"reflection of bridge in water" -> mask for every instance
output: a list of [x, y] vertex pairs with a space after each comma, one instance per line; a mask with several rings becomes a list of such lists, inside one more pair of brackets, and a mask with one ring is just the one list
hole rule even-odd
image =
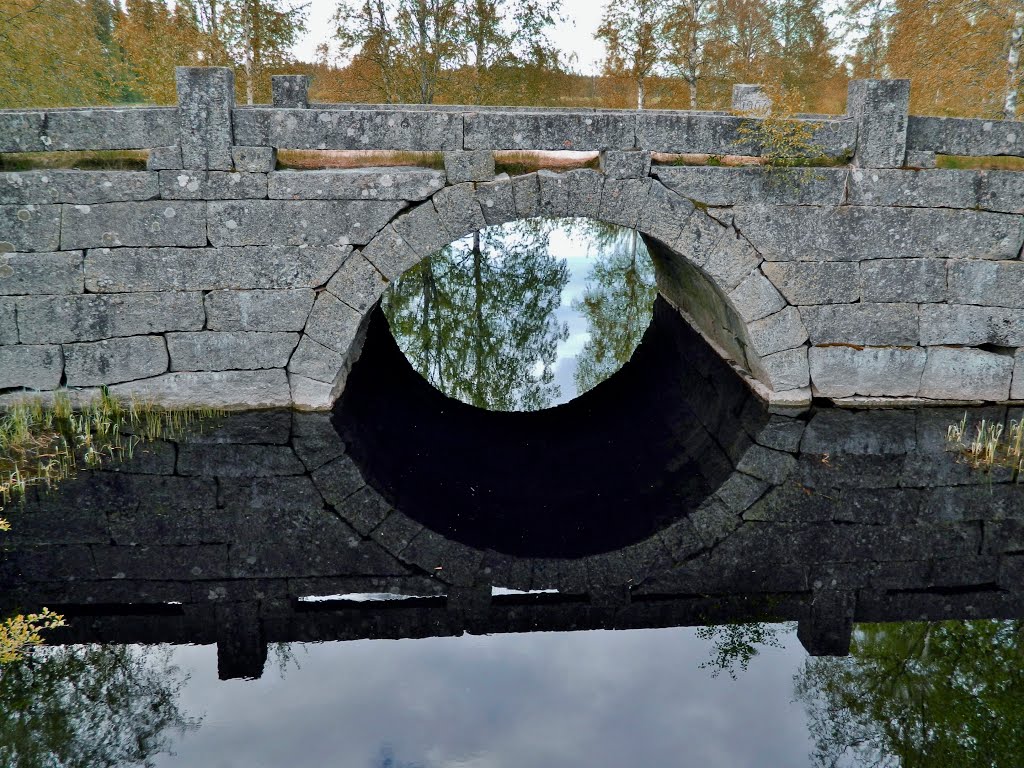
[[[853, 622], [1020, 617], [1024, 540], [1024, 498], [1006, 475], [978, 476], [944, 451], [946, 426], [963, 411], [818, 411], [800, 416], [769, 415], [713, 351], [692, 342], [677, 315], [661, 307], [635, 358], [620, 374], [568, 406], [535, 415], [479, 412], [441, 397], [412, 375], [389, 335], [370, 332], [364, 366], [357, 365], [334, 417], [277, 411], [239, 415], [185, 441], [154, 444], [125, 464], [80, 476], [52, 494], [34, 493], [24, 510], [15, 510], [0, 578], [3, 611], [49, 606], [68, 615], [70, 626], [51, 635], [57, 643], [217, 643], [222, 677], [260, 675], [268, 643], [513, 632], [656, 627], [785, 620], [799, 622], [799, 638], [812, 655], [847, 653]], [[517, 440], [516, 424], [529, 422], [530, 441]], [[657, 354], [666, 344], [680, 347], [686, 356]], [[502, 441], [492, 419], [511, 425]], [[353, 599], [383, 592], [396, 600]], [[984, 415], [1003, 418], [1006, 409], [993, 408]]]

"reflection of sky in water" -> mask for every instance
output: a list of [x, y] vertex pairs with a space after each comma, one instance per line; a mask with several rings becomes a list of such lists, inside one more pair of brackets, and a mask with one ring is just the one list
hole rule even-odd
[[802, 704], [793, 702], [793, 679], [805, 656], [792, 631], [782, 634], [783, 649], [766, 648], [735, 681], [725, 673], [716, 678], [698, 665], [711, 658], [711, 645], [689, 629], [547, 633], [413, 640], [336, 642], [294, 648], [299, 668], [292, 667], [281, 677], [270, 660], [264, 679], [254, 682], [218, 682], [214, 647], [178, 648], [175, 660], [192, 675], [180, 699], [184, 711], [205, 717], [202, 727], [174, 746], [177, 757], [160, 756], [155, 763], [161, 768], [184, 766], [267, 768], [322, 768], [329, 766], [380, 768], [390, 753], [394, 768], [623, 768], [629, 766], [693, 766], [731, 768], [807, 765], [811, 748]]
[[568, 340], [559, 343], [556, 360], [553, 366], [555, 382], [560, 388], [561, 396], [554, 400], [554, 404], [567, 402], [578, 395], [574, 377], [577, 364], [577, 357], [590, 337], [585, 317], [572, 306], [574, 301], [583, 296], [588, 275], [593, 263], [592, 247], [588, 245], [586, 238], [563, 229], [556, 229], [551, 233], [549, 244], [551, 253], [557, 258], [567, 259], [571, 279], [562, 293], [561, 305], [555, 314], [558, 321], [566, 323], [569, 328]]

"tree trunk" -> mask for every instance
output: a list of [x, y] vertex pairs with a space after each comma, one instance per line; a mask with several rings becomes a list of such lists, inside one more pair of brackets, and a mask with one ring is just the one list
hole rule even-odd
[[1024, 36], [1024, 10], [1015, 12], [1007, 62], [1008, 77], [1007, 88], [1004, 104], [1004, 119], [1011, 120], [1016, 118], [1020, 85], [1020, 58], [1022, 43]]
[[642, 77], [637, 80], [637, 110], [644, 110], [645, 92], [645, 83]]
[[432, 96], [430, 79], [430, 65], [428, 61], [429, 39], [427, 20], [428, 9], [424, 0], [419, 0], [417, 4], [417, 18], [420, 48], [420, 101], [424, 104], [432, 103]]
[[474, 343], [474, 366], [475, 370], [474, 383], [473, 404], [482, 408], [487, 407], [483, 384], [484, 374], [483, 366], [484, 360], [484, 337], [485, 333], [483, 313], [484, 297], [484, 289], [482, 273], [482, 262], [483, 258], [480, 233], [476, 231], [473, 236], [473, 261], [475, 300], [474, 309], [476, 328]]
[[698, 100], [697, 98], [698, 94], [696, 78], [687, 78], [687, 80], [689, 91], [689, 106], [691, 110], [698, 110]]

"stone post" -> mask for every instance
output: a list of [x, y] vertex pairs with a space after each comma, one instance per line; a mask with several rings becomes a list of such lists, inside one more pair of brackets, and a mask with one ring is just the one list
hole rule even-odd
[[305, 75], [281, 75], [272, 77], [272, 99], [274, 107], [307, 109], [309, 105], [308, 94], [311, 78]]
[[798, 639], [811, 656], [845, 656], [849, 654], [852, 635], [856, 596], [854, 592], [845, 590], [819, 590], [814, 592], [809, 617], [798, 622]]
[[866, 168], [898, 168], [903, 166], [906, 158], [907, 133], [909, 112], [910, 81], [906, 79], [887, 80], [854, 80], [849, 83], [848, 92], [847, 115], [858, 121], [857, 145], [853, 161], [855, 166]]
[[224, 680], [245, 678], [250, 679], [257, 679], [262, 676], [267, 656], [267, 646], [256, 603], [234, 603], [216, 607], [216, 626], [218, 673], [219, 679]]
[[233, 170], [231, 149], [233, 141], [232, 112], [234, 105], [234, 72], [227, 68], [201, 67], [176, 67], [182, 168], [192, 170]]
[[772, 101], [762, 84], [733, 84], [731, 108], [734, 112], [753, 113], [767, 115], [771, 113], [772, 107]]

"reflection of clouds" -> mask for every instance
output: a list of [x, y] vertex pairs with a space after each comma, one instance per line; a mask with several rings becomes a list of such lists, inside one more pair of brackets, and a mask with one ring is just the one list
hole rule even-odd
[[716, 679], [698, 665], [711, 657], [711, 646], [687, 629], [610, 632], [554, 633], [391, 641], [364, 641], [310, 645], [300, 656], [300, 669], [291, 669], [284, 681], [270, 670], [263, 680], [246, 683], [217, 682], [214, 648], [182, 648], [176, 661], [195, 672], [181, 700], [184, 705], [200, 704], [208, 714], [204, 728], [177, 745], [178, 758], [162, 758], [157, 766], [245, 766], [249, 768], [320, 768], [325, 765], [372, 766], [383, 745], [389, 745], [397, 763], [427, 768], [553, 766], [609, 768], [633, 765], [701, 765], [709, 768], [806, 765], [810, 748], [802, 705], [793, 703], [792, 679], [805, 657], [792, 633], [781, 636], [787, 649], [766, 649], [735, 682], [723, 675]]

